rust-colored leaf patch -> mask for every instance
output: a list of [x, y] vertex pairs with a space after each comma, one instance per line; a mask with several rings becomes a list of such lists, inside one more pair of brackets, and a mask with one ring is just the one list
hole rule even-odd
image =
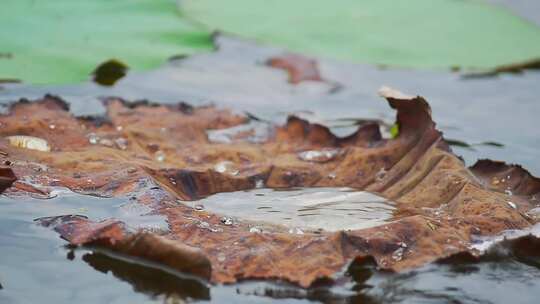
[[[83, 193], [105, 196], [130, 196], [168, 219], [169, 230], [156, 232], [126, 230], [124, 224], [113, 219], [97, 222], [74, 215], [41, 219], [42, 224], [53, 227], [71, 244], [101, 246], [120, 253], [140, 257], [209, 279], [213, 282], [228, 283], [246, 279], [283, 279], [307, 288], [316, 282], [337, 279], [346, 265], [355, 259], [372, 256], [381, 268], [398, 271], [415, 267], [461, 252], [474, 252], [470, 246], [475, 237], [496, 235], [507, 229], [523, 229], [535, 224], [535, 219], [527, 216], [527, 212], [537, 206], [540, 181], [520, 167], [484, 160], [469, 169], [450, 150], [431, 118], [431, 109], [423, 97], [407, 96], [386, 87], [381, 94], [397, 112], [398, 136], [393, 139], [382, 138], [377, 124], [365, 124], [349, 137], [337, 137], [326, 127], [291, 116], [284, 126], [275, 126], [265, 142], [250, 142], [248, 131], [232, 138], [229, 143], [210, 142], [207, 130], [226, 129], [246, 124], [249, 119], [214, 107], [167, 106], [148, 103], [130, 103], [117, 99], [106, 100], [107, 117], [96, 121], [74, 118], [59, 99], [49, 96], [34, 102], [20, 102], [13, 105], [9, 113], [0, 117], [2, 137], [24, 135], [42, 138], [51, 145], [49, 152], [14, 147], [4, 140], [0, 141], [3, 161], [8, 161], [19, 180], [6, 193], [14, 196], [39, 192], [38, 186], [59, 186]], [[313, 187], [346, 187], [373, 192], [394, 202], [396, 210], [392, 219], [383, 225], [364, 229], [333, 232], [329, 231], [304, 229], [301, 234], [280, 225], [268, 225], [264, 231], [253, 230], [253, 220], [241, 217], [233, 222], [223, 219], [222, 215], [196, 209], [177, 201], [199, 199], [216, 193], [250, 189], [261, 186], [272, 188]]]
[[290, 53], [285, 53], [285, 54], [271, 58], [268, 60], [267, 64], [272, 67], [287, 70], [289, 77], [289, 82], [293, 84], [297, 84], [303, 81], [322, 81], [319, 70], [316, 60], [302, 55]]

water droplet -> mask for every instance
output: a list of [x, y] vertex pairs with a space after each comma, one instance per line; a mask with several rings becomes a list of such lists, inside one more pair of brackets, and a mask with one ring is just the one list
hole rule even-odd
[[377, 181], [379, 181], [383, 180], [387, 173], [387, 172], [385, 168], [381, 168], [376, 174], [376, 176], [375, 176]]
[[109, 147], [113, 147], [114, 146], [114, 142], [112, 140], [108, 139], [100, 139], [99, 142], [99, 144], [105, 146]]
[[122, 150], [126, 150], [127, 148], [128, 143], [127, 139], [121, 137], [116, 139], [115, 138], [115, 143], [118, 148]]
[[291, 234], [295, 234], [302, 235], [305, 233], [299, 228], [292, 228], [287, 231]]
[[223, 253], [219, 253], [217, 257], [217, 260], [220, 262], [224, 262], [226, 258], [225, 254]]
[[516, 204], [510, 201], [507, 202], [507, 203], [511, 208], [516, 209], [517, 208]]
[[333, 179], [334, 179], [336, 178], [336, 174], [332, 172], [333, 173], [328, 174], [328, 178]]
[[534, 208], [528, 211], [527, 212], [526, 214], [530, 217], [534, 219], [540, 219], [540, 207], [536, 207], [538, 208]]
[[120, 125], [116, 127], [116, 130], [119, 132], [123, 130], [123, 126]]
[[229, 226], [233, 225], [233, 219], [230, 217], [222, 217], [220, 220], [222, 224], [227, 225], [225, 226]]
[[513, 194], [511, 190], [507, 189], [504, 191], [506, 195], [512, 196]]
[[265, 180], [259, 179], [257, 180], [256, 180], [255, 184], [255, 188], [263, 188], [265, 186], [264, 181]]
[[251, 233], [261, 233], [262, 231], [260, 228], [256, 227], [251, 227], [249, 231]]
[[208, 222], [200, 221], [197, 223], [197, 227], [208, 230], [212, 232], [221, 232], [224, 231], [220, 228], [213, 228]]
[[402, 260], [404, 252], [404, 248], [402, 247], [400, 247], [392, 253], [392, 259], [398, 261]]
[[54, 130], [56, 128], [55, 124], [50, 124], [49, 127], [49, 129]]
[[11, 145], [16, 147], [21, 148], [40, 151], [45, 152], [50, 152], [51, 148], [46, 140], [41, 138], [31, 136], [20, 135], [10, 136], [6, 137], [6, 139], [9, 143]]
[[327, 162], [333, 159], [340, 153], [340, 149], [324, 149], [322, 150], [313, 150], [305, 151], [298, 153], [298, 158], [304, 161], [315, 162]]
[[166, 157], [163, 151], [159, 150], [155, 152], [155, 159], [159, 162], [164, 162]]
[[98, 144], [99, 140], [99, 136], [98, 136], [94, 133], [91, 133], [87, 134], [87, 136], [89, 143], [93, 145]]
[[235, 176], [239, 174], [239, 172], [235, 167], [234, 163], [230, 161], [224, 161], [217, 163], [214, 167], [214, 171], [215, 171], [219, 173], [227, 173], [231, 175]]
[[[326, 231], [339, 231], [349, 229], [361, 229], [385, 224], [395, 211], [394, 203], [376, 195], [370, 193], [347, 188], [302, 188], [283, 190], [267, 189], [263, 188], [216, 194], [194, 202], [181, 202], [193, 210], [195, 204], [200, 204], [204, 206], [205, 210], [215, 214], [220, 214], [217, 220], [224, 216], [233, 217], [236, 226], [238, 219], [245, 219], [254, 224], [244, 229], [247, 233], [250, 227], [261, 226], [257, 223], [263, 222], [287, 226], [285, 232], [292, 228], [291, 233], [296, 233], [296, 227], [302, 229], [306, 234], [320, 228]], [[225, 228], [219, 221], [217, 227]]]

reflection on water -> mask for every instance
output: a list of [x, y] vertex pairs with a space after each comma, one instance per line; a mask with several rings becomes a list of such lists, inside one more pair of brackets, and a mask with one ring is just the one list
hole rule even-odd
[[183, 203], [197, 209], [203, 208], [210, 212], [246, 220], [280, 225], [284, 225], [290, 228], [315, 230], [320, 229], [331, 231], [359, 229], [371, 227], [383, 224], [390, 219], [395, 208], [392, 203], [383, 198], [371, 193], [363, 191], [358, 191], [348, 188], [295, 188], [286, 190], [258, 189], [216, 194], [198, 201], [191, 201]]
[[170, 297], [188, 298], [206, 300], [210, 299], [209, 287], [195, 279], [184, 278], [180, 275], [171, 273], [155, 267], [147, 266], [141, 263], [130, 263], [129, 260], [116, 259], [104, 254], [97, 252], [92, 252], [83, 254], [82, 260], [96, 270], [106, 274], [110, 272], [117, 278], [123, 281], [129, 282], [133, 287], [134, 291], [144, 293], [152, 297], [156, 297], [162, 295]]

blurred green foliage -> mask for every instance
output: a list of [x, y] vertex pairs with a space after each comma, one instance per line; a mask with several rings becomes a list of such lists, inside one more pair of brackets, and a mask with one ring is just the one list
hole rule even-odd
[[540, 28], [500, 7], [477, 0], [342, 0], [325, 1], [304, 0], [183, 0], [184, 13], [213, 29], [218, 29], [256, 39], [261, 42], [284, 46], [295, 51], [359, 62], [405, 67], [438, 68], [460, 67], [465, 68], [491, 68], [495, 66], [540, 57]]
[[13, 78], [34, 83], [62, 83], [77, 82], [88, 79], [93, 70], [100, 64], [110, 59], [119, 59], [131, 68], [140, 70], [154, 68], [165, 62], [170, 56], [178, 54], [188, 54], [212, 49], [210, 33], [195, 26], [180, 17], [174, 1], [163, 0], [3, 0], [0, 9], [0, 53], [5, 55], [0, 57], [0, 78]]

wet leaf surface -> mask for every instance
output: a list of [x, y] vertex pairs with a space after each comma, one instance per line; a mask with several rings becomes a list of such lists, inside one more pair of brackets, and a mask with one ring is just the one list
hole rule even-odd
[[[92, 120], [78, 119], [69, 113], [64, 101], [50, 96], [35, 102], [25, 101], [13, 104], [8, 113], [0, 118], [2, 136], [25, 134], [44, 138], [52, 147], [51, 153], [13, 147], [2, 141], [0, 145], [19, 180], [7, 193], [14, 196], [35, 194], [42, 195], [42, 186], [67, 187], [73, 191], [102, 196], [133, 195], [137, 202], [166, 217], [169, 225], [166, 231], [139, 232], [124, 229], [124, 224], [114, 220], [101, 222], [70, 216], [43, 220], [74, 245], [95, 245], [169, 266], [176, 270], [207, 277], [210, 273], [183, 269], [190, 264], [173, 262], [189, 260], [211, 262], [211, 282], [232, 282], [245, 279], [281, 279], [306, 287], [323, 282], [339, 281], [341, 270], [356, 258], [372, 256], [381, 268], [398, 271], [414, 268], [449, 255], [469, 251], [474, 237], [495, 235], [509, 229], [525, 229], [536, 221], [523, 215], [537, 205], [536, 196], [540, 190], [540, 181], [520, 167], [485, 160], [469, 169], [451, 152], [431, 118], [431, 109], [422, 97], [408, 96], [385, 87], [381, 93], [396, 111], [400, 134], [394, 139], [382, 139], [378, 124], [366, 124], [347, 137], [336, 137], [327, 127], [292, 116], [284, 126], [274, 126], [266, 142], [253, 143], [246, 139], [250, 133], [242, 132], [229, 143], [208, 142], [207, 131], [235, 127], [249, 122], [248, 117], [211, 107], [189, 107], [184, 104], [162, 105], [145, 102], [131, 103], [114, 98], [105, 100], [107, 122], [94, 124]], [[198, 210], [176, 201], [198, 199], [217, 193], [256, 188], [261, 184], [270, 188], [311, 187], [350, 187], [375, 193], [395, 202], [396, 211], [388, 223], [370, 228], [336, 232], [305, 229], [301, 233], [290, 233], [289, 228], [275, 225], [264, 233], [253, 233], [250, 218], [224, 221], [222, 215]], [[336, 148], [343, 151], [327, 162], [311, 162], [298, 157], [298, 152]], [[192, 246], [200, 253], [187, 253]], [[32, 121], [24, 118], [32, 114]]]

